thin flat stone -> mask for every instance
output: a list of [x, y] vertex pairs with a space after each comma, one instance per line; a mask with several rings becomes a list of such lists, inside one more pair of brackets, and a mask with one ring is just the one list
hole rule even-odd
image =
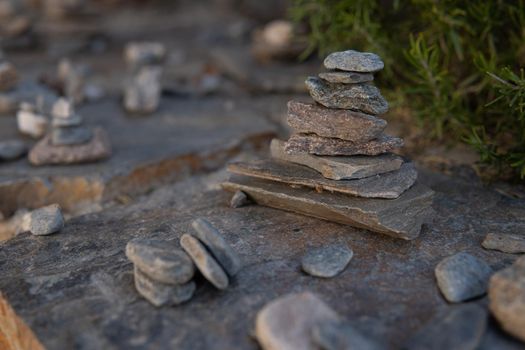
[[522, 256], [514, 262], [512, 266], [497, 272], [491, 277], [488, 292], [490, 302], [489, 307], [491, 312], [501, 325], [504, 330], [524, 342], [525, 342], [525, 256]]
[[334, 157], [313, 155], [309, 153], [294, 153], [290, 154], [285, 151], [285, 141], [273, 139], [270, 146], [271, 156], [276, 159], [303, 165], [315, 170], [327, 179], [338, 180], [360, 179], [392, 171], [398, 170], [404, 162], [402, 157], [389, 153], [373, 156], [340, 156]]
[[482, 295], [486, 293], [489, 279], [493, 271], [484, 261], [465, 252], [461, 252], [444, 259], [435, 267], [435, 274], [438, 286], [447, 301], [454, 303], [468, 300]]
[[431, 350], [440, 350], [444, 349], [451, 350], [472, 350], [477, 349], [487, 326], [488, 313], [486, 309], [472, 303], [455, 306], [444, 312], [439, 313], [434, 317], [413, 336], [411, 337], [403, 349], [412, 350], [418, 350], [422, 349]]
[[324, 137], [337, 138], [357, 143], [364, 142], [377, 138], [384, 130], [388, 123], [383, 119], [370, 115], [355, 111], [339, 109], [331, 109], [315, 104], [309, 104], [293, 101], [288, 102], [288, 103], [288, 113], [287, 122], [295, 133], [313, 133]]
[[328, 321], [324, 322], [320, 322], [313, 327], [312, 335], [314, 342], [324, 350], [375, 350], [386, 349], [374, 341], [374, 340], [366, 338], [346, 322], [338, 321]]
[[330, 245], [308, 250], [302, 260], [302, 270], [311, 275], [316, 277], [329, 278], [334, 277], [344, 270], [349, 263], [353, 256], [353, 251], [344, 244], [334, 244]]
[[395, 149], [403, 147], [404, 141], [400, 138], [387, 135], [381, 135], [376, 139], [363, 143], [355, 143], [335, 138], [326, 138], [311, 134], [295, 134], [290, 137], [285, 146], [285, 151], [289, 153], [308, 153], [320, 155], [337, 156], [343, 156], [364, 155], [373, 156], [385, 153], [389, 153]]
[[264, 306], [258, 313], [256, 317], [255, 328], [256, 337], [263, 350], [317, 350], [318, 346], [314, 342], [311, 336], [312, 331], [315, 326], [321, 322], [338, 321], [339, 317], [336, 312], [315, 295], [309, 292], [287, 295], [274, 300]]
[[324, 59], [324, 66], [328, 69], [336, 69], [355, 72], [376, 72], [381, 70], [384, 68], [384, 64], [380, 57], [376, 54], [367, 52], [360, 52], [353, 50], [345, 50], [347, 51], [335, 52], [330, 54]]
[[197, 286], [193, 281], [181, 285], [165, 284], [150, 278], [146, 273], [142, 272], [135, 264], [134, 269], [134, 277], [135, 287], [138, 292], [152, 304], [157, 307], [168, 305], [179, 305], [191, 299]]
[[21, 157], [27, 153], [27, 145], [23, 141], [17, 140], [9, 140], [5, 141], [0, 141], [0, 161], [8, 161], [17, 159]]
[[515, 254], [516, 253], [525, 253], [525, 235], [521, 235], [498, 233], [488, 233], [481, 245], [486, 249], [502, 251], [502, 252]]
[[56, 204], [52, 204], [35, 210], [30, 213], [29, 218], [29, 229], [32, 234], [37, 235], [49, 235], [57, 232], [61, 230], [64, 226], [64, 219], [61, 210], [60, 206]]
[[340, 71], [331, 71], [327, 72], [323, 72], [318, 75], [321, 79], [325, 80], [332, 83], [352, 84], [368, 82], [375, 80], [373, 74], [369, 73], [350, 72]]
[[234, 276], [239, 271], [241, 267], [240, 259], [237, 254], [227, 242], [219, 231], [208, 221], [203, 218], [198, 218], [191, 223], [195, 231], [195, 237], [199, 239], [208, 249], [217, 261], [230, 276]]
[[126, 248], [126, 256], [144, 273], [156, 281], [168, 284], [185, 284], [193, 278], [195, 270], [193, 263], [189, 256], [179, 248], [174, 242], [170, 241], [147, 238], [135, 238], [127, 243]]
[[378, 88], [372, 85], [366, 83], [360, 84], [343, 84], [331, 83], [316, 77], [309, 77], [306, 81], [306, 86], [312, 98], [317, 102], [329, 108], [334, 108], [358, 110], [373, 115], [380, 115], [388, 112], [388, 103], [381, 94]]
[[83, 119], [80, 115], [76, 114], [66, 117], [54, 117], [52, 120], [52, 126], [59, 127], [69, 127], [81, 125], [83, 123]]
[[89, 128], [81, 126], [75, 126], [71, 127], [56, 127], [52, 129], [51, 136], [51, 143], [55, 146], [65, 146], [85, 144], [91, 140], [93, 136], [93, 132]]
[[204, 277], [218, 289], [223, 290], [227, 288], [229, 283], [227, 275], [218, 263], [200, 242], [198, 239], [188, 234], [184, 234], [180, 239], [180, 243], [182, 247], [191, 258]]
[[431, 207], [433, 192], [424, 185], [417, 183], [397, 199], [387, 200], [355, 197], [337, 193], [318, 192], [312, 189], [298, 188], [293, 188], [286, 184], [243, 176], [232, 175], [228, 181], [222, 184], [224, 189], [232, 192], [240, 190], [246, 193], [258, 204], [275, 208], [294, 212], [330, 221], [349, 225], [388, 235], [392, 237], [408, 240], [416, 238], [419, 234], [423, 223], [428, 222], [434, 212]]
[[303, 186], [316, 189], [318, 191], [322, 191], [337, 192], [367, 198], [380, 198], [393, 199], [397, 198], [414, 184], [417, 178], [417, 171], [412, 163], [405, 163], [399, 170], [374, 176], [361, 179], [349, 180], [342, 180], [338, 181], [325, 178], [317, 172], [307, 167], [277, 160], [268, 159], [249, 162], [243, 162], [233, 163], [228, 166], [229, 171], [236, 174], [280, 182], [295, 186]]
[[231, 199], [230, 203], [230, 207], [233, 208], [237, 208], [242, 207], [247, 205], [251, 202], [248, 197], [245, 193], [241, 191], [236, 191], [238, 192], [235, 192]]

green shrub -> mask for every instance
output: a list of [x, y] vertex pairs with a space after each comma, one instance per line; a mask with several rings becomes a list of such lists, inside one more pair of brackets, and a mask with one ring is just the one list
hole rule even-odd
[[307, 23], [309, 30], [309, 46], [304, 56], [316, 52], [323, 56], [330, 52], [351, 48], [378, 53], [385, 62], [385, 69], [381, 77], [381, 83], [394, 104], [404, 101], [431, 137], [438, 140], [468, 143], [479, 152], [481, 162], [502, 175], [511, 172], [525, 179], [525, 77], [520, 69], [525, 63], [525, 1], [495, 0], [476, 1], [426, 0], [393, 1], [363, 0], [294, 0], [290, 12], [292, 18], [299, 23]]

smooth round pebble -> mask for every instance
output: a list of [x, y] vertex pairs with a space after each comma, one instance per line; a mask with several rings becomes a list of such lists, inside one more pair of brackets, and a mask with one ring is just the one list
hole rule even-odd
[[304, 272], [316, 277], [329, 278], [337, 275], [344, 270], [352, 258], [353, 256], [353, 251], [344, 244], [335, 244], [309, 250], [304, 256], [302, 260], [302, 268]]
[[136, 266], [134, 268], [134, 276], [135, 286], [138, 292], [152, 304], [158, 307], [165, 305], [177, 305], [185, 302], [191, 299], [195, 291], [196, 287], [195, 283], [191, 281], [185, 284], [178, 285], [166, 284], [156, 281], [143, 272]]

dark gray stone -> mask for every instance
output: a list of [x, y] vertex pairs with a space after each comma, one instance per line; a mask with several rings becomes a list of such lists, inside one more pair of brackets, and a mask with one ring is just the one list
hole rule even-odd
[[330, 53], [324, 60], [324, 66], [328, 69], [337, 69], [346, 71], [361, 72], [376, 72], [381, 70], [384, 68], [384, 64], [380, 57], [374, 53], [362, 52], [351, 50], [346, 50], [346, 51]]
[[311, 275], [316, 277], [329, 278], [334, 277], [343, 271], [353, 257], [353, 251], [344, 244], [334, 244], [313, 249], [306, 252], [302, 259], [302, 270]]
[[29, 229], [32, 234], [37, 235], [47, 235], [55, 233], [61, 230], [64, 226], [64, 219], [60, 208], [57, 204], [54, 204], [35, 210], [30, 214], [29, 221]]
[[350, 72], [338, 71], [331, 71], [327, 72], [323, 72], [318, 75], [321, 79], [325, 80], [332, 83], [352, 84], [368, 82], [375, 80], [373, 74], [367, 73]]
[[82, 125], [83, 119], [80, 115], [76, 114], [73, 114], [67, 117], [54, 117], [52, 120], [52, 126], [57, 127], [70, 127]]
[[482, 245], [485, 249], [501, 251], [507, 253], [525, 253], [525, 235], [510, 234], [502, 233], [489, 233], [485, 238], [482, 243]]
[[51, 143], [55, 146], [61, 146], [78, 145], [85, 144], [91, 141], [93, 137], [93, 132], [89, 128], [81, 126], [75, 126], [71, 127], [56, 127], [52, 129], [51, 134]]
[[442, 260], [435, 268], [435, 274], [439, 288], [446, 300], [453, 303], [465, 301], [482, 295], [486, 293], [489, 279], [493, 272], [491, 268], [482, 260], [464, 252], [461, 252]]
[[17, 140], [9, 140], [5, 141], [0, 141], [0, 161], [6, 161], [15, 160], [23, 156], [27, 153], [27, 145], [23, 141]]
[[316, 324], [313, 328], [312, 335], [315, 343], [319, 345], [324, 350], [375, 350], [386, 349], [374, 340], [367, 338], [361, 334], [350, 325], [343, 321], [328, 321]]
[[241, 191], [238, 191], [234, 193], [230, 202], [230, 207], [235, 208], [237, 208], [245, 206], [251, 203], [251, 202], [248, 197], [245, 193]]
[[135, 287], [138, 292], [152, 304], [157, 307], [168, 305], [179, 305], [191, 299], [197, 286], [193, 281], [180, 285], [166, 284], [153, 279], [145, 273], [140, 270], [137, 266], [134, 266], [134, 275]]

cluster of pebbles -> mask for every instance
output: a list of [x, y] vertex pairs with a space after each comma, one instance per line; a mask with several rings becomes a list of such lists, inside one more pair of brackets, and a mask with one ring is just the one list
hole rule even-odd
[[145, 238], [137, 238], [130, 241], [126, 247], [126, 255], [134, 265], [134, 274], [135, 286], [138, 292], [151, 303], [156, 306], [171, 305], [178, 305], [191, 299], [197, 286], [193, 280], [196, 269], [213, 285], [220, 290], [227, 289], [230, 279], [241, 269], [241, 263], [239, 257], [216, 228], [205, 219], [199, 218], [192, 223], [194, 234], [183, 234], [180, 240], [180, 249], [174, 241]]
[[391, 152], [403, 145], [404, 140], [384, 134], [387, 122], [378, 116], [388, 111], [388, 104], [373, 83], [374, 73], [384, 68], [384, 64], [376, 54], [348, 51], [331, 53], [323, 63], [330, 71], [306, 79], [306, 85], [315, 103], [288, 102], [288, 123], [294, 132], [288, 141], [273, 140], [271, 146], [272, 159], [230, 164], [228, 170], [234, 174], [223, 186], [228, 190], [245, 192], [250, 198], [262, 204], [368, 229], [402, 239], [413, 239], [418, 236], [422, 225], [430, 217], [433, 192], [417, 181], [417, 173], [414, 164]]

